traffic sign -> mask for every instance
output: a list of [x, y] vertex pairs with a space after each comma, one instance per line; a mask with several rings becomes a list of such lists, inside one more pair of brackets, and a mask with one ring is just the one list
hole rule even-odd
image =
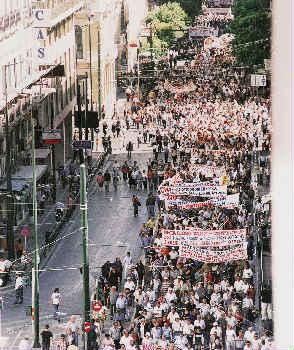
[[260, 86], [266, 86], [266, 75], [256, 74], [251, 74], [251, 86], [259, 87]]
[[43, 143], [48, 145], [53, 144], [61, 143], [62, 142], [61, 131], [56, 129], [47, 129], [49, 130], [44, 130], [42, 133], [42, 137]]
[[97, 312], [99, 312], [101, 310], [102, 306], [103, 305], [99, 302], [93, 302], [93, 310]]
[[91, 325], [89, 321], [88, 323], [87, 320], [84, 324], [84, 329], [86, 333], [89, 333], [91, 329]]
[[72, 142], [72, 145], [73, 149], [79, 150], [80, 149], [90, 149], [92, 148], [92, 144], [91, 140], [76, 140]]
[[29, 237], [31, 233], [30, 229], [27, 227], [23, 227], [20, 232], [20, 235], [24, 237]]

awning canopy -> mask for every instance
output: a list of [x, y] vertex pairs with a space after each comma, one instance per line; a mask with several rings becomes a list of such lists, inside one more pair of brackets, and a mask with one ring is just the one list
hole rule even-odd
[[39, 149], [35, 149], [35, 158], [38, 159], [46, 159], [50, 153], [50, 148], [37, 148]]
[[[12, 191], [16, 192], [20, 192], [26, 187], [24, 186], [28, 186], [28, 185], [27, 181], [23, 180], [12, 180]], [[0, 184], [0, 191], [7, 191], [7, 185], [6, 180], [4, 183]]]
[[[25, 180], [29, 182], [31, 182], [33, 177], [33, 167], [31, 166], [21, 166], [18, 171], [14, 174], [12, 176], [12, 180]], [[35, 170], [36, 168], [36, 180], [38, 180], [43, 176], [46, 171], [48, 167], [47, 165], [36, 165]]]

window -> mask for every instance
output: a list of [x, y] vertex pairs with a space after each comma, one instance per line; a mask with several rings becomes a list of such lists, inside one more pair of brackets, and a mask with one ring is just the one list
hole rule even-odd
[[76, 51], [76, 55], [77, 59], [83, 59], [83, 38], [82, 28], [79, 26], [75, 26], [75, 33]]

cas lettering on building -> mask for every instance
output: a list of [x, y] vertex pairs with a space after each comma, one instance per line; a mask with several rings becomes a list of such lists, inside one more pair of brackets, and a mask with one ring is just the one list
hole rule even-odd
[[47, 37], [47, 29], [50, 28], [50, 23], [51, 13], [49, 9], [36, 8], [33, 12], [33, 24], [32, 28], [33, 34], [34, 60], [37, 64], [48, 63], [47, 60], [48, 59], [47, 55], [45, 42]]

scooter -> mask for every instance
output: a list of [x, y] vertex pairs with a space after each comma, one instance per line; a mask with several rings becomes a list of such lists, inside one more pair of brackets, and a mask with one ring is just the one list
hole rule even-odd
[[58, 223], [60, 222], [62, 218], [64, 213], [64, 209], [60, 208], [56, 208], [55, 216], [56, 218], [56, 222]]

